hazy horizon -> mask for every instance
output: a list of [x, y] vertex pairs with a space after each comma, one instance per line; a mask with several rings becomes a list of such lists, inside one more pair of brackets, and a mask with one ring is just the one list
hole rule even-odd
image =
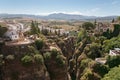
[[83, 0], [85, 1], [81, 0], [11, 0], [13, 1], [9, 0], [3, 0], [2, 2], [1, 0], [0, 7], [0, 13], [3, 14], [1, 13], [12, 14], [23, 14], [40, 15], [47, 15], [55, 13], [59, 13], [72, 14], [80, 15], [93, 16], [110, 16], [119, 15], [120, 13], [120, 9], [119, 11], [120, 7], [119, 8], [120, 4], [120, 0], [104, 0], [106, 1], [102, 0]]

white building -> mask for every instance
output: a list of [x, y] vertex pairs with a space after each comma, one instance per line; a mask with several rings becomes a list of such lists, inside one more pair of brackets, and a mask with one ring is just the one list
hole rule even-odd
[[120, 55], [120, 48], [115, 48], [114, 50], [110, 50], [109, 53], [110, 56], [115, 56]]
[[22, 32], [23, 28], [23, 24], [19, 23], [17, 24], [8, 24], [9, 28], [8, 26], [8, 30], [5, 34], [5, 36], [10, 38], [12, 40], [18, 40], [23, 36]]
[[18, 40], [19, 38], [19, 33], [15, 30], [8, 30], [5, 34], [5, 36], [10, 38], [12, 40]]

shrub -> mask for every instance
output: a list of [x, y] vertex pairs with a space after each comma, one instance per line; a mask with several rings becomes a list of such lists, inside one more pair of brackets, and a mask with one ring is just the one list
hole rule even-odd
[[33, 61], [32, 56], [25, 55], [21, 60], [24, 66], [29, 66], [32, 62]]
[[34, 55], [34, 57], [35, 61], [39, 64], [42, 64], [43, 63], [43, 59], [42, 55], [38, 54]]

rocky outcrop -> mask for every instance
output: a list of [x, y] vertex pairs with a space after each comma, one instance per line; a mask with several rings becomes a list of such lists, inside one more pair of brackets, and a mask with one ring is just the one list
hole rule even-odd
[[[3, 46], [2, 49], [2, 53], [5, 53], [3, 54], [4, 56], [4, 64], [2, 66], [2, 76], [3, 80], [50, 80], [49, 74], [47, 70], [45, 64], [44, 66], [44, 62], [43, 60], [42, 64], [39, 64], [34, 61], [33, 61], [31, 65], [27, 66], [24, 66], [21, 60], [25, 55], [29, 55], [33, 56], [37, 53], [39, 53], [33, 46], [35, 45], [29, 44], [31, 45], [27, 45], [11, 46]], [[42, 57], [41, 57], [42, 59], [44, 58]], [[41, 55], [40, 53], [39, 55]]]

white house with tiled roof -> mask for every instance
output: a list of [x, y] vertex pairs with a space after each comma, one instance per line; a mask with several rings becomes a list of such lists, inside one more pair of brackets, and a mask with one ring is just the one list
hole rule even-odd
[[[19, 40], [21, 38], [21, 34], [23, 29], [23, 25], [21, 24], [8, 24], [9, 28], [8, 26], [8, 30], [5, 34], [6, 37], [8, 37], [12, 40]], [[22, 34], [22, 36], [23, 36], [23, 35]]]
[[19, 38], [19, 32], [18, 34], [17, 30], [8, 30], [5, 34], [5, 36], [10, 38], [12, 40], [18, 40]]

